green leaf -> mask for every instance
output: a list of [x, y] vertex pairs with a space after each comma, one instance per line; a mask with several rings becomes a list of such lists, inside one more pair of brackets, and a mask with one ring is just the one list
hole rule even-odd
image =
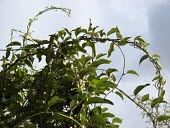
[[32, 122], [28, 121], [24, 121], [24, 127], [27, 128], [36, 128], [36, 127]]
[[143, 96], [141, 101], [143, 102], [149, 100], [149, 94], [147, 94]]
[[113, 81], [115, 82], [116, 80], [115, 74], [114, 76], [113, 74], [110, 76]]
[[89, 31], [93, 30], [92, 29], [92, 23], [90, 18], [90, 20], [88, 30]]
[[122, 123], [122, 119], [116, 117], [112, 119], [112, 123]]
[[[116, 36], [118, 39], [122, 39], [122, 35], [119, 32], [116, 32]], [[124, 42], [124, 43], [123, 43], [124, 45], [128, 43], [125, 43], [125, 41], [121, 41]], [[119, 45], [121, 45], [120, 43]], [[124, 43], [125, 43], [125, 44]]]
[[136, 96], [141, 90], [147, 86], [151, 85], [149, 84], [145, 84], [147, 85], [141, 85], [137, 87], [134, 91], [134, 95]]
[[62, 98], [57, 97], [59, 96], [55, 96], [51, 98], [48, 102], [49, 107], [59, 102], [64, 102], [66, 101]]
[[90, 97], [87, 102], [87, 104], [101, 103], [104, 103], [113, 105], [113, 103], [109, 100], [99, 97]]
[[126, 37], [121, 40], [123, 41], [127, 41], [132, 37]]
[[92, 115], [90, 118], [91, 121], [96, 123], [99, 124], [105, 124], [105, 121], [101, 116], [97, 115]]
[[111, 28], [111, 30], [107, 32], [107, 36], [111, 35], [112, 34], [117, 32], [117, 28]]
[[110, 64], [112, 62], [110, 60], [104, 59], [101, 59], [97, 60], [90, 64], [89, 67], [96, 67], [96, 68], [101, 65], [104, 64]]
[[98, 59], [103, 56], [107, 55], [108, 54], [101, 53], [97, 55], [96, 58], [97, 59]]
[[151, 103], [151, 108], [152, 108], [159, 103], [163, 102], [163, 97], [161, 95], [160, 97], [153, 99], [153, 101]]
[[93, 57], [96, 57], [96, 50], [95, 43], [92, 43], [91, 47], [92, 49]]
[[166, 121], [170, 119], [170, 116], [162, 115], [157, 118], [157, 119], [159, 122], [164, 121]]
[[140, 66], [141, 62], [145, 61], [144, 60], [148, 58], [148, 55], [143, 55], [145, 56], [142, 56], [139, 62], [139, 64]]
[[140, 37], [142, 36], [137, 36], [137, 38], [136, 36], [134, 40], [136, 41], [137, 40], [142, 42], [146, 42]]
[[7, 48], [6, 51], [7, 49], [6, 54], [6, 59], [10, 56], [11, 48]]
[[74, 101], [73, 99], [70, 103], [70, 110], [72, 110], [76, 105], [75, 99]]
[[161, 57], [157, 54], [153, 54], [152, 57], [159, 58]]
[[32, 62], [30, 60], [26, 59], [24, 60], [25, 64], [27, 64], [31, 69], [32, 67]]
[[112, 52], [114, 51], [114, 42], [111, 42], [110, 45], [110, 47], [108, 51], [108, 57], [110, 57]]
[[66, 28], [62, 28], [71, 36], [72, 35], [70, 31]]
[[108, 110], [107, 106], [106, 108], [105, 106], [103, 109], [102, 107], [102, 112], [104, 112]]
[[84, 68], [82, 71], [81, 69], [79, 73], [80, 79], [84, 79], [82, 78], [89, 73], [90, 69], [88, 68]]
[[117, 43], [120, 45], [118, 46], [123, 46], [127, 44], [129, 42], [125, 41], [121, 41]]
[[110, 81], [102, 81], [97, 84], [97, 88], [113, 88], [113, 89], [117, 87], [118, 85]]
[[129, 70], [128, 69], [127, 74], [131, 74], [138, 75], [139, 76], [137, 72], [133, 70]]
[[162, 98], [165, 94], [165, 90], [161, 90], [160, 96], [162, 96]]
[[115, 92], [123, 101], [124, 99], [124, 98], [122, 94], [123, 93], [121, 93], [117, 91]]
[[12, 42], [5, 47], [14, 46], [21, 46], [21, 43], [17, 41], [13, 41], [15, 42]]
[[158, 76], [154, 77], [152, 81], [158, 80], [160, 77], [161, 76]]
[[102, 117], [105, 118], [110, 118], [115, 117], [114, 114], [110, 113], [102, 113]]
[[106, 73], [109, 77], [112, 72], [117, 72], [118, 70], [114, 68], [110, 68], [106, 70]]
[[79, 27], [75, 29], [75, 36], [77, 37], [80, 32], [81, 27]]

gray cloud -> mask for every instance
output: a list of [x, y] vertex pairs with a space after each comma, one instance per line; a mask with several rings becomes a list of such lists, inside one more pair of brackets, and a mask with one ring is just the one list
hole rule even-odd
[[165, 68], [170, 70], [170, 59], [168, 59], [170, 54], [170, 19], [170, 4], [168, 0], [163, 1], [165, 2], [159, 2], [152, 4], [153, 5], [149, 8], [148, 15], [148, 23], [149, 31], [151, 39], [151, 47], [155, 53], [157, 53], [161, 55], [161, 59], [160, 59], [162, 63]]
[[[133, 36], [141, 35], [145, 39], [150, 40], [148, 29], [151, 35], [151, 47], [153, 46], [156, 53], [160, 53], [164, 62], [168, 67], [169, 60], [166, 58], [169, 58], [167, 54], [169, 53], [168, 46], [168, 34], [170, 33], [170, 29], [168, 29], [168, 21], [170, 21], [170, 15], [168, 15], [169, 9], [169, 5], [163, 4], [157, 0], [153, 4], [152, 0], [145, 2], [142, 0], [135, 1], [137, 0], [108, 0], [107, 2], [104, 0], [99, 1], [97, 0], [89, 0], [83, 1], [75, 0], [74, 2], [71, 0], [66, 2], [66, 1], [53, 0], [47, 2], [39, 0], [31, 0], [27, 1], [19, 0], [12, 1], [4, 0], [0, 2], [0, 14], [1, 18], [0, 23], [1, 28], [0, 31], [0, 43], [4, 42], [3, 47], [8, 43], [11, 28], [13, 28], [21, 30], [25, 30], [28, 19], [33, 17], [38, 12], [43, 9], [47, 6], [53, 5], [59, 7], [64, 7], [72, 9], [71, 18], [68, 18], [60, 12], [56, 14], [50, 12], [40, 17], [38, 22], [36, 22], [31, 29], [36, 32], [32, 34], [37, 38], [48, 38], [48, 34], [56, 32], [63, 27], [66, 27], [72, 29], [79, 26], [87, 27], [89, 22], [89, 18], [91, 18], [94, 25], [98, 25], [106, 30], [110, 29], [112, 27], [118, 26], [124, 36]], [[143, 128], [146, 124], [144, 122], [141, 118], [140, 114], [139, 109], [135, 109], [135, 105], [133, 105], [128, 101], [125, 103], [120, 103], [116, 96], [113, 101], [116, 101], [114, 108], [110, 108], [110, 110], [116, 113], [120, 117], [124, 118], [122, 128], [135, 127]], [[126, 47], [128, 48], [124, 48], [127, 56], [127, 64], [129, 69], [136, 69], [138, 65], [138, 58], [144, 54], [140, 53], [132, 48]], [[147, 80], [145, 78], [137, 80], [133, 78], [128, 78], [123, 81], [121, 88], [125, 90], [128, 94], [132, 94], [135, 86]], [[116, 60], [120, 57], [116, 54], [112, 57], [115, 63], [113, 63], [119, 67], [123, 66], [121, 61], [121, 66]], [[153, 76], [148, 72], [146, 75], [147, 68], [141, 73], [146, 77]], [[109, 48], [99, 46], [97, 51], [101, 52]], [[149, 66], [144, 63], [144, 68]], [[108, 97], [111, 99], [114, 97]], [[148, 12], [148, 15], [145, 14]]]

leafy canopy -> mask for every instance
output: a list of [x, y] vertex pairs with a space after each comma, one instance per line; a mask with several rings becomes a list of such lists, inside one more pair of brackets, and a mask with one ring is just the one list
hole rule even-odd
[[[161, 67], [158, 61], [159, 57], [157, 54], [151, 55], [147, 50], [148, 43], [147, 43], [138, 35], [132, 42], [130, 37], [123, 37], [117, 27], [111, 29], [107, 32], [100, 30], [90, 22], [88, 29], [80, 27], [73, 30], [69, 30], [64, 28], [55, 34], [51, 34], [48, 39], [36, 39], [31, 36], [30, 28], [32, 24], [39, 16], [48, 11], [53, 10], [61, 10], [70, 15], [70, 10], [63, 8], [49, 7], [37, 14], [34, 18], [29, 21], [27, 28], [27, 32], [22, 35], [23, 39], [23, 42], [13, 41], [11, 36], [11, 42], [7, 45], [6, 54], [2, 58], [3, 63], [1, 67], [0, 76], [0, 127], [7, 128], [15, 127], [13, 128], [25, 127], [29, 128], [42, 127], [55, 128], [53, 127], [76, 128], [118, 128], [122, 121], [123, 120], [112, 113], [110, 113], [107, 107], [103, 107], [104, 104], [114, 105], [114, 101], [106, 97], [111, 93], [112, 93], [120, 97], [121, 101], [125, 97], [129, 99], [141, 109], [143, 110], [143, 114], [147, 116], [149, 120], [155, 128], [158, 126], [167, 125], [170, 118], [170, 114], [168, 112], [165, 114], [160, 112], [161, 104], [168, 105], [164, 99], [165, 90], [163, 88], [165, 82], [161, 74]], [[139, 59], [139, 65], [146, 59], [149, 59], [156, 69], [155, 77], [153, 78], [154, 85], [158, 92], [158, 96], [154, 98], [150, 98], [149, 93], [139, 97], [140, 91], [143, 89], [153, 85], [147, 83], [137, 86], [134, 92], [134, 97], [132, 97], [127, 94], [123, 90], [119, 89], [119, 83], [121, 82], [122, 78], [129, 74], [135, 75], [139, 75], [135, 70], [126, 70], [126, 65], [125, 56], [122, 47], [127, 45], [130, 45], [144, 52], [144, 56]], [[121, 72], [109, 65], [112, 62], [110, 58], [115, 49], [119, 49], [124, 60], [122, 70]], [[97, 53], [96, 48], [96, 44], [100, 45], [100, 43], [110, 44], [107, 53]], [[40, 62], [44, 62], [43, 68], [38, 70], [35, 67], [37, 59]], [[115, 77], [115, 72], [123, 73], [120, 78]], [[18, 32], [22, 33], [21, 31], [13, 30], [11, 32]], [[115, 39], [111, 38], [113, 34], [117, 38]], [[107, 66], [103, 69], [101, 69], [102, 65]], [[87, 48], [91, 49], [90, 54]]]

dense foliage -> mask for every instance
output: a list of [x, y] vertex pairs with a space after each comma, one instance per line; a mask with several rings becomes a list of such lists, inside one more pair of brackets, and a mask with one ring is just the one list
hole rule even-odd
[[[138, 35], [132, 42], [130, 37], [123, 37], [117, 27], [107, 32], [103, 30], [98, 30], [98, 27], [93, 27], [91, 22], [91, 20], [88, 29], [79, 27], [73, 30], [69, 30], [64, 28], [55, 34], [50, 35], [50, 39], [36, 39], [31, 36], [30, 28], [32, 23], [37, 20], [38, 16], [50, 10], [61, 10], [65, 12], [69, 15], [70, 10], [62, 8], [50, 7], [42, 11], [29, 21], [27, 28], [27, 32], [23, 33], [23, 42], [13, 41], [11, 36], [11, 42], [7, 45], [6, 54], [2, 58], [3, 63], [0, 73], [0, 127], [7, 128], [16, 128], [20, 127], [35, 128], [33, 127], [48, 128], [60, 127], [67, 128], [71, 127], [78, 128], [116, 128], [123, 122], [120, 118], [109, 112], [108, 108], [101, 105], [104, 104], [114, 105], [112, 101], [106, 97], [111, 93], [118, 95], [122, 100], [126, 97], [139, 107], [148, 118], [155, 128], [164, 125], [169, 126], [170, 113], [162, 113], [160, 108], [161, 104], [166, 107], [167, 103], [164, 100], [165, 89], [164, 91], [163, 87], [165, 83], [161, 74], [161, 67], [158, 61], [159, 57], [157, 54], [151, 55], [147, 50], [148, 43], [147, 43]], [[130, 45], [144, 52], [144, 56], [138, 59], [141, 64], [145, 59], [149, 59], [156, 69], [156, 72], [153, 80], [154, 84], [146, 84], [137, 86], [132, 97], [126, 94], [123, 90], [119, 89], [119, 84], [123, 77], [129, 74], [139, 75], [135, 70], [125, 70], [125, 58], [122, 47], [127, 45]], [[119, 71], [113, 67], [106, 68], [102, 69], [100, 66], [110, 64], [112, 61], [108, 58], [111, 56], [115, 49], [119, 49], [124, 60], [124, 65], [119, 73], [123, 73], [119, 79], [113, 74]], [[139, 97], [139, 93], [143, 88], [154, 85], [158, 92], [158, 96], [154, 98], [149, 97], [149, 92], [145, 95]], [[100, 45], [99, 43], [107, 43], [111, 44], [106, 53], [96, 53], [96, 44]], [[44, 63], [43, 68], [39, 69], [36, 68], [36, 61]], [[21, 31], [13, 30], [11, 32], [18, 32], [22, 33]], [[110, 38], [113, 34], [116, 38]], [[91, 50], [89, 53], [89, 47]]]

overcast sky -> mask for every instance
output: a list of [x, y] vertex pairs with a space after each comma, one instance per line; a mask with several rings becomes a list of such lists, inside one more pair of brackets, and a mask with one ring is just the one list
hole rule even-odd
[[[0, 48], [4, 48], [9, 42], [10, 33], [11, 29], [15, 29], [25, 31], [29, 19], [36, 15], [36, 14], [47, 6], [53, 6], [70, 8], [72, 11], [70, 18], [66, 15], [61, 12], [49, 12], [39, 18], [39, 21], [35, 22], [32, 28], [34, 32], [33, 35], [35, 38], [48, 39], [49, 34], [55, 33], [63, 27], [73, 29], [80, 26], [87, 27], [89, 22], [89, 18], [91, 18], [94, 25], [98, 26], [102, 29], [104, 28], [107, 32], [110, 28], [118, 26], [123, 36], [129, 36], [134, 37], [140, 35], [148, 42], [152, 45], [148, 49], [153, 53], [157, 53], [161, 55], [161, 63], [164, 68], [163, 73], [168, 83], [170, 83], [169, 79], [170, 66], [169, 68], [170, 62], [169, 56], [170, 52], [170, 45], [169, 41], [170, 33], [170, 0], [73, 0], [49, 0], [29, 0], [0, 0]], [[143, 128], [146, 126], [145, 121], [141, 119], [140, 112], [135, 106], [126, 100], [122, 102], [118, 102], [114, 107], [109, 109], [114, 112], [119, 116], [124, 119], [121, 128]], [[143, 68], [136, 68], [138, 63], [137, 58], [144, 54], [128, 47], [125, 52], [126, 52], [129, 58], [127, 64], [129, 64], [129, 69], [134, 67], [146, 77], [135, 80], [130, 77], [123, 81], [122, 86], [126, 83], [126, 87], [121, 87], [129, 94], [133, 94], [133, 89], [136, 87], [135, 84], [139, 84], [147, 80], [151, 80], [154, 72], [150, 70], [152, 66], [147, 63], [147, 62], [143, 64]], [[100, 52], [104, 49], [99, 47], [98, 51]], [[170, 87], [166, 87], [169, 94]], [[170, 100], [170, 95], [168, 94], [166, 95]], [[0, 54], [3, 55], [2, 51]]]

